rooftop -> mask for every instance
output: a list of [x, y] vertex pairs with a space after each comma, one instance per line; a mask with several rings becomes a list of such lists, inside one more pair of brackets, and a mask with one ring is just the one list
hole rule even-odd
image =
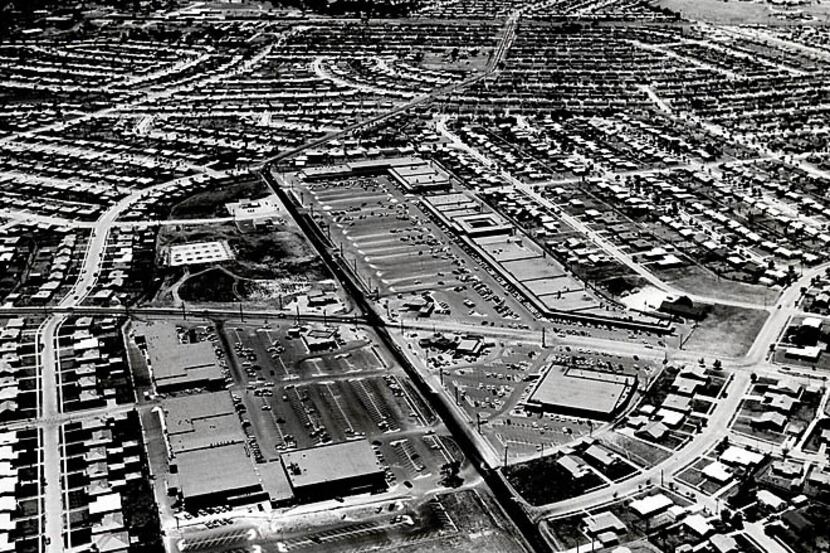
[[336, 481], [366, 475], [378, 473], [383, 471], [368, 441], [360, 440], [283, 453], [282, 460], [291, 483], [294, 488]]
[[530, 396], [529, 401], [540, 404], [568, 409], [590, 411], [605, 414], [611, 414], [625, 399], [628, 392], [632, 385], [631, 378], [622, 379], [615, 375], [609, 375], [615, 378], [606, 378], [604, 373], [594, 371], [564, 372], [557, 365], [549, 369]]
[[202, 451], [194, 451], [182, 453], [178, 457], [179, 478], [182, 495], [186, 498], [190, 498], [217, 493], [225, 493], [253, 488], [261, 484], [243, 445], [236, 444], [212, 448], [209, 455]]
[[196, 387], [204, 385], [208, 381], [222, 381], [222, 374], [212, 344], [209, 342], [179, 343], [175, 325], [161, 322], [151, 322], [143, 325], [137, 329], [137, 334], [144, 336], [147, 344], [147, 351], [154, 379], [158, 387]]

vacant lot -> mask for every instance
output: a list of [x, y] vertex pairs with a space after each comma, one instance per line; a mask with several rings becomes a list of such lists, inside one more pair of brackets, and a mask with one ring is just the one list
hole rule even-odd
[[753, 310], [729, 306], [715, 305], [710, 313], [693, 332], [685, 344], [685, 348], [705, 352], [712, 356], [739, 357], [747, 352], [767, 318], [768, 313], [762, 310]]
[[193, 219], [223, 217], [230, 216], [225, 206], [226, 203], [239, 201], [243, 199], [259, 198], [269, 194], [270, 190], [258, 175], [251, 175], [240, 178], [238, 182], [229, 181], [226, 185], [220, 184], [217, 188], [191, 196], [172, 208], [170, 219]]
[[[728, 24], [785, 24], [789, 21], [792, 25], [799, 20], [789, 20], [775, 16], [776, 11], [780, 14], [782, 10], [769, 3], [737, 1], [733, 0], [658, 0], [657, 5], [678, 12], [685, 17], [702, 20], [713, 23]], [[797, 6], [796, 10], [822, 18], [828, 13], [828, 7], [820, 5]]]
[[[279, 223], [261, 227], [250, 232], [244, 232], [231, 223], [210, 225], [166, 226], [158, 235], [157, 250], [160, 256], [170, 245], [204, 241], [227, 240], [236, 258], [218, 264], [196, 265], [188, 267], [191, 274], [181, 285], [179, 296], [187, 301], [206, 302], [224, 302], [246, 299], [252, 288], [248, 279], [271, 280], [293, 280], [315, 282], [330, 279], [330, 274], [322, 260], [293, 223]], [[166, 280], [157, 297], [164, 298], [171, 288], [184, 275], [181, 268], [160, 267], [159, 271]]]

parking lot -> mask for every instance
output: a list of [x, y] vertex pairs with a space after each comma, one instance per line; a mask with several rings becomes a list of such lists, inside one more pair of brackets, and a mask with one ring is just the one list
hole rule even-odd
[[[285, 451], [366, 438], [371, 441], [380, 462], [387, 467], [387, 480], [390, 486], [399, 485], [409, 488], [426, 479], [433, 484], [441, 478], [440, 466], [453, 460], [458, 455], [452, 441], [436, 432], [432, 426], [434, 416], [403, 373], [374, 342], [375, 338], [369, 329], [344, 325], [326, 327], [283, 324], [254, 325], [228, 322], [221, 331], [227, 341], [224, 364], [228, 367], [228, 385], [255, 458], [259, 463], [275, 460]], [[332, 338], [324, 348], [309, 335], [320, 336], [330, 331]]]
[[509, 325], [532, 324], [532, 318], [520, 302], [511, 295], [499, 293], [501, 287], [487, 270], [485, 262], [474, 258], [462, 248], [408, 196], [404, 194], [384, 176], [329, 181], [305, 185], [301, 191], [295, 193], [302, 204], [313, 213], [321, 225], [325, 226], [332, 242], [366, 288], [377, 295], [391, 317], [409, 318], [423, 316], [417, 310], [422, 298], [427, 297], [436, 307], [431, 316], [456, 318], [469, 317], [478, 320]]

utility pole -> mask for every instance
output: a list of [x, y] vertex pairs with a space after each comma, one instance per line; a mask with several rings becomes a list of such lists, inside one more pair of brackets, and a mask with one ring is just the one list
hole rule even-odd
[[542, 347], [543, 349], [546, 348], [546, 327], [543, 326], [542, 329]]
[[244, 317], [243, 304], [241, 300], [239, 303], [239, 312], [241, 321], [243, 322], [245, 321]]
[[182, 316], [183, 320], [187, 321], [186, 307], [185, 302], [182, 302], [181, 307]]
[[504, 454], [503, 466], [506, 467], [508, 463], [508, 447], [509, 447], [508, 443], [504, 443], [504, 447], [503, 456]]

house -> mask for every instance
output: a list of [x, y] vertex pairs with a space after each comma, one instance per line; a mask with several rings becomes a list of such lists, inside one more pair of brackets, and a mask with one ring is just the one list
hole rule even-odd
[[764, 457], [762, 454], [750, 451], [739, 446], [733, 446], [735, 445], [729, 447], [721, 454], [720, 461], [728, 465], [743, 467], [745, 468], [757, 465], [763, 461]]
[[722, 534], [716, 534], [709, 537], [709, 542], [715, 553], [736, 553], [740, 550], [736, 541], [733, 537]]
[[591, 474], [591, 470], [583, 460], [573, 455], [568, 455], [566, 454], [557, 459], [557, 464], [568, 472], [573, 480], [579, 480]]
[[732, 473], [726, 465], [718, 461], [715, 461], [706, 466], [701, 472], [709, 479], [721, 484], [725, 484], [732, 479]]
[[581, 454], [587, 459], [595, 462], [603, 468], [609, 468], [620, 462], [620, 459], [614, 454], [597, 445], [592, 445]]
[[791, 461], [780, 460], [772, 463], [771, 470], [774, 475], [784, 478], [796, 478], [800, 477], [802, 473], [803, 465], [799, 463]]
[[714, 529], [704, 516], [698, 513], [686, 517], [683, 521], [683, 525], [691, 531], [691, 532], [699, 537], [705, 537], [712, 533]]
[[800, 384], [789, 380], [782, 379], [775, 384], [768, 386], [767, 392], [776, 394], [785, 395], [792, 397], [799, 397], [803, 388]]
[[772, 430], [778, 432], [782, 432], [786, 426], [788, 418], [780, 413], [767, 411], [758, 416], [751, 418], [751, 425], [756, 428]]
[[773, 512], [778, 512], [782, 510], [787, 506], [787, 502], [771, 492], [765, 489], [761, 489], [757, 493], [756, 497], [760, 505]]
[[709, 382], [710, 378], [705, 367], [698, 365], [692, 365], [694, 366], [685, 367], [679, 372], [679, 376], [686, 379], [699, 381], [705, 384]]
[[[687, 397], [690, 395], [669, 394], [665, 398], [661, 406], [662, 408], [674, 410], [680, 413], [687, 414], [691, 411], [691, 397]], [[687, 381], [690, 382], [695, 382], [695, 389], [698, 384], [694, 381]]]
[[626, 525], [615, 515], [609, 511], [607, 511], [594, 515], [589, 515], [585, 518], [585, 522], [587, 531], [590, 535], [595, 536], [610, 532], [616, 534], [624, 534], [627, 530]]
[[665, 436], [669, 429], [666, 425], [659, 421], [652, 421], [640, 429], [635, 432], [636, 436], [652, 441], [659, 441]]
[[670, 508], [675, 503], [663, 493], [657, 493], [631, 502], [630, 507], [638, 516], [645, 518], [653, 516], [663, 512]]
[[789, 415], [798, 403], [798, 400], [790, 396], [786, 395], [768, 393], [763, 396], [763, 404], [767, 407], [785, 415]]
[[690, 379], [679, 375], [673, 382], [671, 387], [672, 391], [679, 395], [692, 397], [697, 393], [697, 389], [701, 386], [701, 382], [696, 379]]

